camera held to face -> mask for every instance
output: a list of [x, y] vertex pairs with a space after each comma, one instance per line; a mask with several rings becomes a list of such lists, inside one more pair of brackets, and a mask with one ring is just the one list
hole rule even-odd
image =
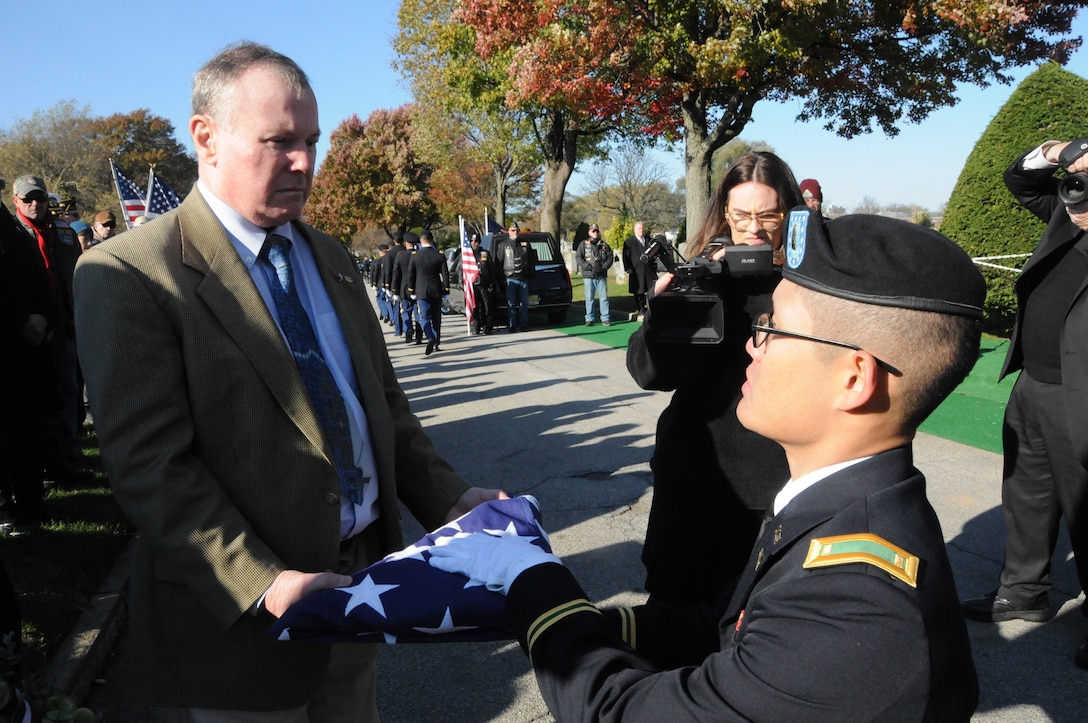
[[[671, 343], [718, 344], [724, 336], [724, 304], [720, 291], [721, 284], [726, 278], [750, 276], [770, 276], [773, 271], [773, 249], [768, 245], [734, 245], [725, 237], [714, 238], [704, 254], [685, 262], [677, 251], [664, 236], [658, 235], [651, 240], [640, 260], [648, 264], [660, 261], [666, 270], [674, 274], [676, 279], [668, 290], [651, 298], [647, 332], [653, 340]], [[724, 246], [725, 254], [721, 261], [713, 261], [709, 258]], [[683, 262], [676, 263], [674, 256]]]
[[1069, 205], [1073, 205], [1081, 202], [1088, 198], [1088, 174], [1082, 174], [1078, 173], [1068, 175], [1060, 181], [1057, 192], [1059, 197], [1063, 204]]

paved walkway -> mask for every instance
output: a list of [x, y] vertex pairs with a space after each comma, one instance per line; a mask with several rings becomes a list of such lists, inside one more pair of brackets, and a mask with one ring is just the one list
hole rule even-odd
[[[548, 330], [474, 337], [446, 318], [441, 352], [424, 358], [423, 347], [404, 344], [387, 332], [391, 357], [416, 413], [449, 461], [473, 484], [502, 487], [511, 493], [532, 493], [540, 500], [555, 549], [583, 583], [592, 598], [609, 605], [642, 601], [640, 553], [652, 487], [648, 466], [657, 418], [670, 395], [640, 391], [625, 371], [624, 352], [592, 343], [592, 334], [575, 338]], [[1083, 721], [1088, 719], [1088, 673], [1073, 666], [1072, 654], [1088, 632], [1088, 623], [1075, 608], [1079, 589], [1064, 536], [1053, 574], [1056, 620], [1042, 625], [1014, 621], [997, 625], [969, 624], [982, 690], [976, 721]], [[380, 707], [385, 723], [450, 720], [519, 723], [551, 720], [532, 681], [526, 658], [516, 644], [391, 645], [379, 658]], [[916, 463], [928, 476], [930, 496], [943, 524], [962, 595], [982, 594], [994, 586], [1001, 559], [1002, 533], [999, 504], [1000, 456], [925, 435], [916, 441]], [[112, 721], [141, 721], [129, 698], [129, 678], [123, 641], [89, 700]], [[423, 532], [409, 518], [405, 538], [412, 540]]]

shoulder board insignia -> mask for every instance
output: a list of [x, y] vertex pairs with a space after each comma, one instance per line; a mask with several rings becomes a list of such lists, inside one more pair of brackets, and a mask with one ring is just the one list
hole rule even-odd
[[879, 568], [912, 587], [917, 587], [917, 576], [920, 559], [879, 536], [867, 533], [854, 534], [812, 539], [803, 568], [808, 569], [851, 563], [866, 563]]

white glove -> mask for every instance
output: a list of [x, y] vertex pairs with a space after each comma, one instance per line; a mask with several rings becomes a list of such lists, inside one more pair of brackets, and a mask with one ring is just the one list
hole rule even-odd
[[416, 301], [417, 299], [417, 298], [415, 294], [409, 294], [410, 298], [412, 301]]
[[394, 303], [399, 303], [400, 300], [398, 295], [395, 294], [391, 296]]
[[562, 563], [558, 557], [515, 535], [494, 536], [484, 533], [472, 533], [445, 539], [449, 542], [430, 548], [429, 564], [437, 569], [464, 575], [472, 582], [484, 585], [490, 590], [507, 594], [510, 586], [519, 574], [531, 567], [549, 562]]

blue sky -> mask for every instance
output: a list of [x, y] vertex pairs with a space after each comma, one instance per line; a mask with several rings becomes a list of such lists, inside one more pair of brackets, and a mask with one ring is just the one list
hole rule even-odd
[[[399, 0], [369, 0], [312, 4], [267, 0], [261, 3], [194, 0], [184, 4], [123, 2], [116, 0], [59, 0], [48, 5], [48, 15], [9, 13], [4, 46], [9, 73], [0, 114], [0, 129], [66, 99], [89, 105], [93, 114], [104, 115], [145, 107], [173, 122], [180, 140], [187, 145], [191, 73], [221, 48], [242, 38], [265, 43], [295, 59], [310, 75], [318, 100], [324, 136], [354, 112], [364, 119], [375, 109], [396, 107], [411, 100], [406, 86], [390, 65]], [[867, 196], [882, 204], [915, 203], [935, 211], [945, 204], [968, 152], [1015, 87], [998, 85], [983, 90], [965, 86], [955, 107], [936, 112], [921, 124], [907, 125], [894, 140], [878, 133], [847, 141], [821, 129], [818, 124], [796, 124], [797, 104], [759, 103], [742, 138], [767, 142], [792, 166], [798, 178], [815, 177], [822, 183], [826, 202], [851, 209]], [[673, 176], [682, 176], [681, 152], [657, 154]], [[1082, 49], [1066, 68], [1088, 78], [1088, 49]], [[1078, 17], [1073, 33], [1088, 37], [1088, 17]], [[9, 179], [27, 169], [0, 169]], [[577, 194], [580, 183], [577, 173], [568, 189]], [[54, 29], [44, 36], [39, 31], [44, 21]], [[1035, 68], [1017, 70], [1017, 82]], [[40, 74], [31, 72], [34, 63], [41, 65]], [[20, 16], [29, 24], [17, 28]]]

